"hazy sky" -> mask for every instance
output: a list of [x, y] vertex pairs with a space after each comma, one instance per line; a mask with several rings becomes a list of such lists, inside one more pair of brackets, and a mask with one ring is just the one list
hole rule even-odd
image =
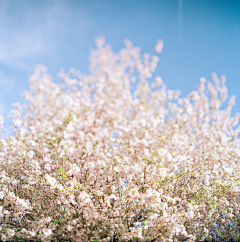
[[35, 64], [44, 63], [54, 77], [62, 66], [67, 70], [71, 67], [78, 69], [82, 72], [88, 73], [88, 65], [89, 49], [94, 46], [94, 38], [100, 34], [105, 36], [108, 43], [112, 45], [114, 51], [117, 51], [123, 47], [123, 41], [127, 36], [135, 46], [140, 46], [143, 52], [153, 53], [153, 49], [157, 39], [163, 39], [165, 44], [156, 73], [161, 76], [170, 89], [180, 89], [183, 97], [195, 88], [201, 76], [211, 79], [211, 73], [216, 72], [219, 76], [226, 74], [229, 93], [237, 96], [237, 103], [232, 113], [235, 113], [240, 110], [240, 0], [118, 0], [77, 0], [0, 0], [0, 113], [9, 112], [12, 102], [22, 101], [22, 92], [28, 88], [28, 77], [34, 70]]

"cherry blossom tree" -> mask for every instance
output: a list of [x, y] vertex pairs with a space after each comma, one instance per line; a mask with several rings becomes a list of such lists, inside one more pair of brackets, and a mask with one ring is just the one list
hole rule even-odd
[[[231, 110], [235, 102], [235, 96], [228, 97], [225, 75], [220, 78], [213, 72], [211, 82], [202, 77], [197, 88], [186, 97], [180, 99], [180, 91], [168, 90], [161, 77], [152, 78], [163, 47], [163, 41], [159, 40], [156, 45], [154, 54], [141, 54], [140, 48], [132, 46], [129, 40], [125, 40], [125, 47], [117, 53], [113, 52], [110, 45], [105, 45], [104, 37], [97, 37], [96, 42], [97, 48], [90, 53], [90, 74], [86, 75], [72, 68], [68, 74], [61, 70], [56, 81], [51, 77], [44, 66], [37, 67], [33, 75], [29, 78], [30, 89], [24, 93], [25, 104], [15, 103], [11, 115], [13, 123], [12, 136], [2, 137], [0, 144], [0, 235], [2, 240], [80, 241], [186, 241], [239, 240], [240, 234], [239, 212], [240, 146], [238, 119], [239, 115], [231, 116]], [[2, 131], [4, 119], [1, 115], [0, 124]], [[228, 100], [225, 109], [221, 104]]]

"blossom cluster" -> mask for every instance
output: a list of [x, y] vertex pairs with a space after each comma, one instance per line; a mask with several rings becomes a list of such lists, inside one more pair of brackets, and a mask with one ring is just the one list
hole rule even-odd
[[[139, 47], [133, 47], [129, 40], [124, 41], [125, 47], [117, 53], [113, 52], [110, 45], [105, 45], [104, 37], [97, 37], [96, 42], [97, 48], [90, 52], [90, 74], [86, 75], [72, 68], [68, 73], [61, 69], [56, 81], [47, 72], [46, 66], [38, 66], [33, 75], [29, 77], [30, 89], [24, 93], [25, 104], [15, 103], [11, 115], [13, 122], [13, 135], [0, 139], [0, 237], [2, 241], [26, 239], [47, 241], [202, 241], [217, 238], [238, 240], [240, 236], [239, 212], [240, 200], [240, 145], [238, 120], [240, 115], [231, 116], [231, 110], [235, 103], [235, 97], [228, 97], [225, 75], [220, 78], [213, 72], [211, 82], [202, 77], [197, 88], [184, 98], [180, 98], [180, 91], [169, 90], [160, 76], [153, 77], [163, 46], [163, 40], [158, 41], [153, 55], [146, 53], [142, 55]], [[228, 103], [223, 108], [222, 104], [228, 99]], [[3, 129], [3, 119], [1, 115], [0, 122]]]

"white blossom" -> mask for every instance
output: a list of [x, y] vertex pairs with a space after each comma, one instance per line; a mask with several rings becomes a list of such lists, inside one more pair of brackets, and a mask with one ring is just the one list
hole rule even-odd
[[[231, 109], [235, 102], [234, 96], [229, 99], [226, 106], [222, 105], [227, 97], [226, 77], [222, 76], [220, 81], [215, 72], [210, 82], [201, 76], [199, 85], [185, 97], [179, 98], [180, 91], [169, 90], [161, 77], [157, 76], [151, 84], [149, 79], [155, 70], [160, 57], [155, 54], [162, 52], [163, 41], [158, 39], [154, 55], [142, 54], [140, 48], [132, 46], [131, 41], [125, 40], [125, 47], [115, 54], [102, 36], [96, 39], [97, 49], [92, 50], [90, 56], [90, 74], [86, 75], [74, 69], [67, 73], [62, 69], [58, 75], [60, 81], [55, 82], [44, 66], [38, 66], [30, 79], [30, 90], [24, 94], [28, 105], [14, 104], [13, 117], [13, 135], [0, 139], [0, 201], [1, 241], [14, 240], [16, 235], [21, 240], [32, 240], [51, 241], [57, 238], [62, 241], [70, 238], [74, 241], [89, 241], [95, 239], [89, 235], [96, 235], [99, 241], [110, 241], [114, 234], [119, 234], [119, 242], [137, 238], [142, 241], [159, 239], [159, 241], [199, 241], [215, 236], [213, 230], [208, 228], [217, 228], [224, 238], [237, 238], [238, 234], [234, 220], [238, 215], [240, 179], [239, 158], [240, 158], [239, 115], [231, 116]], [[24, 225], [20, 232], [12, 230], [12, 226], [19, 227], [19, 223]], [[0, 129], [4, 123], [0, 116]], [[132, 81], [137, 82], [132, 91]], [[227, 222], [230, 229], [224, 229]]]

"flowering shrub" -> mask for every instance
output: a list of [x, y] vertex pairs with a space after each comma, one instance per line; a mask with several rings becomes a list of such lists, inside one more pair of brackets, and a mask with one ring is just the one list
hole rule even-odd
[[[129, 40], [125, 40], [125, 48], [115, 55], [103, 38], [99, 37], [96, 42], [98, 48], [90, 53], [90, 75], [84, 75], [72, 68], [68, 74], [62, 70], [58, 75], [60, 80], [54, 81], [43, 66], [38, 67], [30, 78], [30, 90], [23, 93], [28, 105], [16, 103], [12, 114], [14, 135], [0, 139], [0, 182], [0, 235], [2, 241], [26, 239], [49, 241], [197, 241], [216, 239], [240, 239], [239, 220], [240, 143], [239, 136], [240, 127], [233, 129], [238, 123], [238, 115], [231, 117], [231, 111], [235, 98], [231, 96], [225, 109], [220, 106], [228, 98], [224, 75], [220, 81], [215, 73], [211, 82], [202, 77], [197, 89], [184, 98], [179, 98], [180, 91], [169, 90], [159, 76], [149, 83], [158, 61], [158, 55], [162, 50], [164, 41], [158, 40], [154, 55], [145, 54], [142, 56], [139, 48], [133, 47]], [[135, 91], [131, 91], [132, 84], [138, 77], [139, 81]], [[4, 122], [1, 116], [1, 129]]]

